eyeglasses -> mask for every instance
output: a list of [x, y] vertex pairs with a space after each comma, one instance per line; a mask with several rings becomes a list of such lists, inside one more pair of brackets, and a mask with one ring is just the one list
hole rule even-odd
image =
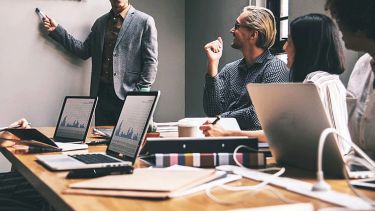
[[237, 22], [234, 24], [234, 29], [237, 30], [242, 27], [244, 27], [250, 29], [252, 29], [247, 25], [241, 24]]

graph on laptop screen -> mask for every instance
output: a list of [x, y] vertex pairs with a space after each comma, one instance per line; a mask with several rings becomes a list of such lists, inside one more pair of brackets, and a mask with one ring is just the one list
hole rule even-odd
[[60, 122], [58, 124], [56, 133], [56, 137], [60, 137], [76, 139], [82, 139], [85, 134], [87, 125], [88, 126], [92, 108], [94, 106], [95, 100], [93, 99], [77, 99], [71, 98], [67, 100], [60, 118]]
[[141, 141], [143, 130], [147, 127], [147, 123], [148, 117], [151, 111], [155, 96], [133, 96], [129, 95], [126, 99], [119, 119], [115, 129], [113, 135], [111, 142], [109, 146], [109, 150], [119, 153], [123, 154], [129, 157], [134, 157], [139, 143]]

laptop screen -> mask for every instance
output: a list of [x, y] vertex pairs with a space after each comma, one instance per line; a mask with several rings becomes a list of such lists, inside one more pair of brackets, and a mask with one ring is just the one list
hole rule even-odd
[[134, 162], [139, 150], [140, 145], [148, 127], [149, 120], [154, 110], [155, 105], [158, 98], [158, 92], [146, 92], [142, 94], [142, 92], [138, 92], [138, 94], [134, 94], [135, 92], [128, 94], [125, 100], [122, 111], [116, 126], [113, 131], [111, 141], [107, 151], [110, 154], [120, 158], [121, 159], [129, 159]]
[[84, 141], [86, 137], [88, 129], [96, 103], [96, 98], [84, 97], [66, 97], [59, 118], [54, 137], [58, 141], [65, 141], [69, 142], [80, 141]]

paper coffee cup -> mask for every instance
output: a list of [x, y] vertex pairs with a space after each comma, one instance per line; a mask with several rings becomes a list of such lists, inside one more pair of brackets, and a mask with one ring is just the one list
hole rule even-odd
[[181, 122], [179, 123], [178, 124], [178, 136], [181, 137], [197, 137], [199, 134], [199, 130], [198, 125], [190, 122]]

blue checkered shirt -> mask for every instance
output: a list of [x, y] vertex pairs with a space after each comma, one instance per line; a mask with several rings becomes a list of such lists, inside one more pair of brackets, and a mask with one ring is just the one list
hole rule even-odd
[[223, 117], [229, 117], [236, 118], [242, 130], [257, 130], [262, 129], [258, 119], [253, 105], [246, 89], [246, 85], [249, 83], [274, 83], [289, 82], [289, 71], [285, 63], [275, 57], [267, 50], [260, 56], [256, 60], [254, 64], [248, 67], [244, 58], [225, 65], [221, 71], [214, 77], [206, 76], [206, 81], [204, 91], [203, 104], [205, 113], [209, 116], [221, 115]]

